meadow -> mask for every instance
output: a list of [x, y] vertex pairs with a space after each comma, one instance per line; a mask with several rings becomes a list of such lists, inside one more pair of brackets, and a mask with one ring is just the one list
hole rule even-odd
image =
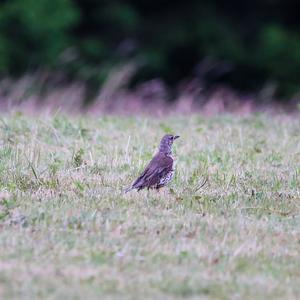
[[[171, 116], [165, 119], [146, 117], [72, 117], [60, 114], [54, 115], [26, 116], [18, 112], [0, 116], [0, 299], [244, 299], [300, 299], [300, 119], [281, 116], [253, 115], [246, 118], [227, 115], [209, 118], [198, 116]], [[182, 136], [174, 143], [174, 155], [176, 159], [176, 174], [172, 184], [158, 192], [148, 191], [123, 193], [155, 153], [161, 138], [166, 133], [174, 133]]]

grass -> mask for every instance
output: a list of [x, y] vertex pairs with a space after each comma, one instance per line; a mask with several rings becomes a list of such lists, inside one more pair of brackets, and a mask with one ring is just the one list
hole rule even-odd
[[[171, 117], [167, 119], [103, 117], [99, 118], [55, 116], [27, 117], [19, 113], [1, 118], [0, 167], [0, 299], [239, 299], [300, 299], [300, 120], [281, 117], [254, 116], [246, 118], [226, 116], [207, 119], [200, 117]], [[182, 137], [173, 145], [176, 162], [176, 176], [170, 186], [159, 193], [146, 191], [123, 194], [122, 190], [130, 184], [153, 154], [162, 135], [167, 132], [174, 132]]]

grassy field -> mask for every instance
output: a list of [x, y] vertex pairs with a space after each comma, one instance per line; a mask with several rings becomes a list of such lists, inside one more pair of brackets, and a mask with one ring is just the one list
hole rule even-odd
[[[281, 117], [256, 116], [244, 118], [226, 116], [207, 119], [200, 117], [171, 117], [167, 119], [102, 117], [98, 118], [73, 118], [62, 116], [27, 117], [19, 113], [1, 117], [0, 166], [0, 299], [244, 299], [300, 299], [300, 120]], [[122, 193], [142, 169], [154, 153], [161, 137], [166, 132], [179, 134], [182, 138], [175, 142], [176, 175], [170, 186], [159, 192]]]

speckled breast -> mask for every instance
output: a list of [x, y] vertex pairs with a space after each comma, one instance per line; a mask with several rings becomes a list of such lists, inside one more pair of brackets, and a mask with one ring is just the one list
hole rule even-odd
[[169, 183], [172, 179], [174, 175], [174, 170], [171, 171], [166, 174], [167, 175], [161, 178], [159, 183], [158, 186], [163, 186]]

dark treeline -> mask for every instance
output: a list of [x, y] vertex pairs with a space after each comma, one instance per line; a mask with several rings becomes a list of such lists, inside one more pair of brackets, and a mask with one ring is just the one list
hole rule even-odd
[[136, 62], [139, 68], [131, 84], [157, 77], [163, 78], [170, 86], [175, 85], [184, 78], [198, 78], [207, 84], [224, 83], [242, 91], [256, 91], [268, 83], [276, 85], [279, 95], [289, 97], [298, 91], [300, 78], [300, 37], [299, 4], [294, 0], [254, 0], [250, 1], [228, 0], [179, 1], [173, 0], [148, 1], [144, 0], [50, 0], [1, 0], [0, 5], [0, 72], [2, 77], [13, 76], [21, 76], [25, 73], [41, 70], [64, 73], [67, 78], [81, 80], [90, 83], [101, 84], [113, 66], [130, 61]]

